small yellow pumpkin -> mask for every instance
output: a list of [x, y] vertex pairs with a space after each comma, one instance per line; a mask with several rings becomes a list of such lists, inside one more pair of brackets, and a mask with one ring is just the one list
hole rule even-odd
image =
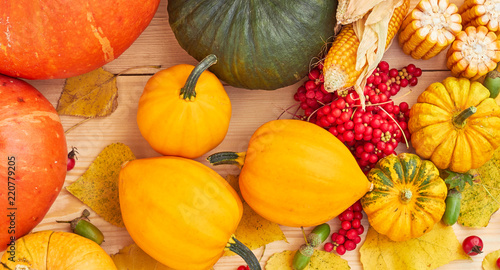
[[97, 244], [93, 241], [73, 233], [66, 232], [44, 231], [28, 234], [17, 240], [14, 245], [10, 245], [1, 258], [0, 269], [5, 270], [19, 269], [34, 270], [65, 269], [66, 270], [116, 270], [115, 264], [108, 254]]
[[418, 155], [407, 153], [402, 153], [397, 156], [393, 154], [380, 159], [376, 165], [368, 174], [368, 178], [373, 184], [373, 190], [367, 193], [361, 200], [362, 205], [371, 226], [379, 233], [385, 235], [394, 241], [404, 241], [421, 236], [430, 231], [437, 222], [441, 220], [445, 210], [445, 201], [447, 194], [447, 187], [444, 181], [440, 178], [439, 171], [431, 161], [423, 160]]
[[221, 143], [227, 134], [232, 110], [230, 100], [222, 84], [216, 76], [207, 70], [212, 65], [216, 63], [217, 59], [215, 55], [209, 55], [196, 66], [184, 64], [176, 65], [158, 72], [149, 79], [139, 100], [137, 116], [137, 124], [142, 135], [155, 151], [165, 155], [179, 156], [189, 158], [197, 158], [211, 150]]
[[213, 164], [236, 164], [243, 166], [239, 178], [239, 186], [244, 199], [253, 210], [266, 219], [282, 225], [294, 227], [307, 226], [315, 226], [328, 221], [335, 217], [361, 198], [369, 190], [371, 185], [346, 146], [328, 131], [307, 121], [284, 119], [267, 122], [257, 129], [250, 139], [246, 153], [222, 152], [211, 155], [207, 159]]
[[210, 269], [223, 254], [225, 249], [229, 249], [243, 257], [252, 270], [260, 269], [259, 263], [251, 251], [234, 238], [234, 233], [242, 216], [242, 203], [237, 194], [227, 181], [210, 168], [194, 160], [171, 156], [132, 160], [123, 165], [119, 175], [119, 198], [123, 220], [127, 230], [137, 245], [149, 255], [168, 267], [181, 270], [194, 269]]
[[491, 158], [494, 152], [500, 145], [500, 108], [491, 97], [488, 89], [478, 82], [472, 82], [468, 79], [463, 78], [447, 77], [442, 83], [438, 82], [431, 84], [418, 98], [416, 104], [411, 107], [408, 126], [411, 136], [411, 143], [418, 155], [425, 159], [429, 159], [440, 169], [448, 169], [455, 172], [463, 173], [481, 166]]

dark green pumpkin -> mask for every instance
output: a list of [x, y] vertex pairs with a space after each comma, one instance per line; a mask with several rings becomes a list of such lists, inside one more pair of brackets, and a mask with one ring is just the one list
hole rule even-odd
[[333, 0], [168, 0], [169, 23], [180, 45], [192, 56], [199, 61], [209, 54], [216, 54], [220, 61], [209, 69], [221, 79], [232, 86], [243, 88], [272, 90], [290, 85], [297, 82], [307, 75], [311, 61], [321, 53], [322, 48], [333, 34], [336, 21], [335, 17], [337, 2]]

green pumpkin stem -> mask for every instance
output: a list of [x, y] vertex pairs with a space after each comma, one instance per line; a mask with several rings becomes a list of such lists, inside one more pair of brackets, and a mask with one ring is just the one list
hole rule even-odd
[[470, 106], [470, 107], [464, 110], [454, 117], [453, 122], [456, 126], [460, 127], [464, 127], [466, 123], [466, 120], [472, 115], [477, 112], [477, 108], [473, 106]]
[[207, 157], [207, 161], [212, 165], [216, 165], [229, 164], [237, 165], [241, 168], [243, 165], [245, 159], [246, 153], [247, 152], [218, 152]]
[[250, 268], [252, 270], [261, 270], [261, 267], [259, 262], [254, 254], [251, 250], [238, 240], [236, 239], [234, 235], [230, 237], [230, 241], [227, 243], [226, 248], [243, 258], [243, 259], [247, 264]]
[[211, 54], [207, 56], [200, 62], [198, 64], [193, 70], [190, 74], [184, 86], [185, 87], [181, 87], [180, 94], [184, 100], [190, 100], [196, 96], [195, 88], [198, 80], [202, 73], [217, 62], [217, 57], [213, 54]]

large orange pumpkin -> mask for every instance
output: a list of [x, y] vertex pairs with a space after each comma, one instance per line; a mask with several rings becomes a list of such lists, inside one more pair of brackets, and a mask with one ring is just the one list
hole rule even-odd
[[66, 176], [67, 150], [64, 131], [57, 113], [52, 105], [42, 94], [29, 84], [20, 80], [0, 75], [0, 156], [2, 160], [0, 164], [0, 212], [2, 216], [0, 220], [0, 250], [4, 250], [11, 241], [12, 237], [18, 238], [28, 233], [41, 221], [60, 192]]
[[138, 37], [149, 24], [158, 7], [160, 0], [146, 0], [142, 1], [128, 0], [96, 0], [68, 1], [44, 0], [38, 1], [30, 0], [2, 1], [0, 12], [0, 64], [0, 73], [11, 76], [32, 79], [65, 78], [85, 73], [102, 66], [120, 56]]

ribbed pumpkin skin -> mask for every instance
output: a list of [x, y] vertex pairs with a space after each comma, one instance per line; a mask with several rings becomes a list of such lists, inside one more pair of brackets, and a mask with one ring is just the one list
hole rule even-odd
[[[51, 103], [36, 89], [24, 81], [0, 75], [0, 156], [3, 160], [0, 164], [0, 206], [5, 216], [0, 219], [0, 251], [4, 250], [10, 242], [10, 237], [14, 235], [11, 231], [10, 211], [15, 213], [15, 237], [19, 238], [28, 233], [41, 222], [63, 187], [67, 169], [66, 165], [68, 152], [63, 128], [58, 115]], [[15, 179], [9, 181], [9, 176]], [[17, 208], [14, 211], [8, 208]]]
[[175, 269], [208, 269], [217, 262], [222, 255], [226, 244], [236, 229], [242, 215], [242, 204], [237, 194], [222, 177], [210, 168], [196, 161], [184, 158], [163, 156], [155, 158], [140, 159], [128, 162], [122, 168], [119, 179], [119, 194], [121, 210], [125, 226], [133, 239], [141, 249], [160, 262]]
[[299, 120], [275, 120], [262, 125], [251, 137], [239, 179], [240, 190], [245, 201], [259, 214], [269, 220], [282, 225], [294, 227], [319, 225], [335, 217], [363, 196], [370, 189], [370, 184], [346, 146], [341, 143], [337, 138], [323, 128], [308, 122]]
[[[373, 183], [374, 187], [372, 191], [367, 193], [361, 200], [362, 205], [371, 226], [379, 233], [385, 235], [394, 241], [404, 241], [421, 236], [430, 231], [441, 218], [445, 210], [445, 201], [447, 194], [447, 187], [444, 181], [439, 177], [439, 171], [431, 161], [421, 159], [416, 154], [402, 153], [397, 156], [392, 154], [380, 160], [368, 174], [368, 179]], [[411, 197], [407, 202], [403, 198], [403, 191], [411, 191]]]
[[206, 71], [202, 73], [195, 88], [197, 96], [190, 100], [186, 100], [180, 97], [180, 91], [195, 66], [184, 64], [180, 64], [158, 72], [148, 81], [139, 101], [137, 117], [138, 126], [142, 135], [155, 150], [164, 155], [171, 155], [189, 158], [197, 158], [211, 150], [221, 143], [227, 134], [232, 111], [231, 102], [222, 84], [213, 73]]
[[182, 48], [199, 61], [207, 55], [213, 53], [219, 57], [219, 62], [210, 69], [222, 80], [233, 86], [243, 88], [272, 90], [290, 85], [302, 79], [308, 73], [310, 60], [318, 56], [329, 37], [333, 36], [336, 23], [335, 15], [337, 2], [320, 0], [280, 0], [276, 1], [262, 0], [168, 0], [169, 21], [174, 34]]
[[[54, 269], [77, 270], [116, 270], [115, 264], [109, 255], [97, 244], [93, 241], [73, 233], [66, 232], [40, 231], [41, 232], [31, 233], [16, 241], [14, 263], [8, 259], [12, 256], [8, 252], [4, 253], [1, 260], [0, 269], [4, 270], [13, 269], [28, 269], [45, 270]], [[19, 265], [31, 267], [29, 268], [15, 268]]]
[[94, 70], [119, 57], [139, 36], [149, 24], [159, 6], [160, 0], [146, 0], [142, 1], [128, 0], [83, 0], [79, 1], [61, 0], [18, 0], [14, 1], [2, 1], [0, 12], [0, 33], [5, 33], [0, 36], [0, 74], [29, 79], [41, 79], [66, 78], [82, 74]]
[[[411, 142], [418, 155], [425, 159], [430, 159], [439, 169], [449, 169], [456, 172], [465, 172], [479, 167], [491, 158], [494, 152], [500, 145], [500, 108], [493, 99], [489, 98], [490, 92], [481, 83], [462, 78], [447, 77], [442, 83], [438, 82], [431, 84], [418, 98], [416, 104], [412, 106], [408, 126], [411, 136]], [[453, 124], [453, 118], [462, 111], [471, 106], [475, 106], [478, 111], [468, 118], [464, 127], [459, 127]]]

